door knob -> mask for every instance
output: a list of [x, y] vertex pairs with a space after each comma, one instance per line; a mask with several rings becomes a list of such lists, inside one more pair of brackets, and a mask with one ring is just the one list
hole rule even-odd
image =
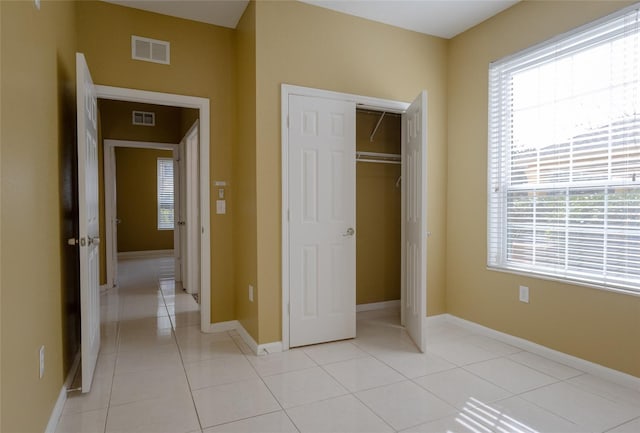
[[98, 245], [100, 244], [100, 238], [98, 237], [88, 237], [88, 243], [89, 245], [93, 244]]
[[348, 228], [346, 232], [341, 235], [344, 237], [350, 237], [354, 235], [355, 233], [355, 231], [352, 227]]

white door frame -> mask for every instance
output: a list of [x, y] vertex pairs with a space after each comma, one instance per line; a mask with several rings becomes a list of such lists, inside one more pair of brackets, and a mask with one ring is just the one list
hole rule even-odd
[[[132, 148], [166, 150], [171, 150], [174, 161], [178, 158], [178, 144], [134, 141], [122, 140], [104, 139], [104, 176], [105, 198], [106, 258], [107, 287], [117, 287], [118, 283], [117, 278], [117, 224], [116, 222], [117, 214], [116, 177], [115, 152], [115, 147]], [[178, 192], [174, 190], [174, 198], [178, 196]], [[174, 227], [174, 243], [177, 235]]]
[[[288, 186], [289, 182], [288, 157], [289, 142], [288, 133], [289, 95], [297, 95], [348, 101], [354, 101], [357, 107], [397, 113], [404, 113], [410, 104], [405, 102], [370, 97], [286, 84], [281, 85], [281, 149], [282, 161], [281, 165], [282, 173], [282, 251], [282, 342], [283, 350], [289, 350], [289, 325], [290, 321], [289, 298], [290, 294], [289, 267], [289, 223], [288, 219], [289, 201], [289, 195]], [[426, 267], [426, 260], [422, 265]], [[426, 214], [421, 216], [426, 219]]]
[[115, 87], [100, 85], [95, 85], [98, 98], [186, 108], [199, 109], [200, 143], [199, 153], [200, 161], [200, 178], [201, 244], [200, 265], [201, 285], [200, 302], [201, 332], [211, 332], [211, 277], [210, 273], [211, 247], [210, 216], [210, 100], [206, 98]]

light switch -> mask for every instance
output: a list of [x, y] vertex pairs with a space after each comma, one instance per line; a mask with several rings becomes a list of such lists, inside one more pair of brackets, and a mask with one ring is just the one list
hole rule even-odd
[[220, 188], [219, 190], [218, 188], [218, 198], [220, 199], [224, 199], [225, 197], [225, 192], [224, 188]]
[[217, 200], [216, 203], [216, 213], [219, 214], [226, 214], [226, 201], [224, 200]]

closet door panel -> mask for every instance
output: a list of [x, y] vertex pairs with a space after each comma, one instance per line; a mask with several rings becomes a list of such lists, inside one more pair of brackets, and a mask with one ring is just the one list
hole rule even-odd
[[355, 337], [355, 103], [328, 99], [291, 95], [289, 101], [290, 120], [288, 157], [289, 163], [289, 221], [290, 347], [306, 345]]

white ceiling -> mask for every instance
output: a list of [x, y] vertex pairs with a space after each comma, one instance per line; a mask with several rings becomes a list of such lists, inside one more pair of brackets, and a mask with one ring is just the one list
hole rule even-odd
[[[451, 38], [509, 7], [520, 0], [299, 0], [306, 3], [414, 31], [445, 38]], [[231, 28], [235, 28], [247, 5], [249, 0], [103, 0], [111, 3]]]
[[375, 21], [426, 34], [447, 38], [451, 38], [459, 34], [518, 2], [520, 0], [300, 0], [307, 3]]
[[130, 7], [186, 19], [207, 23], [230, 28], [235, 28], [237, 24], [248, 4], [250, 0], [102, 0], [107, 2]]

